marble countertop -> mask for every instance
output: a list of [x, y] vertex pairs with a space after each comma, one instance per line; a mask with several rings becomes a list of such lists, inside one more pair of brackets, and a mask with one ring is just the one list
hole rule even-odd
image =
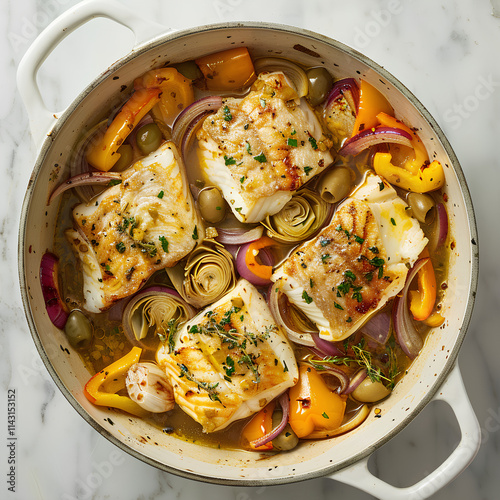
[[[268, 21], [299, 26], [330, 36], [365, 53], [399, 78], [420, 99], [445, 131], [463, 167], [474, 201], [481, 242], [479, 289], [474, 315], [459, 358], [464, 381], [483, 432], [483, 442], [477, 457], [465, 472], [431, 498], [435, 499], [492, 500], [498, 497], [500, 489], [500, 376], [498, 323], [500, 307], [500, 272], [498, 267], [500, 171], [497, 148], [500, 131], [500, 67], [498, 56], [500, 41], [500, 19], [494, 16], [495, 1], [425, 0], [416, 3], [397, 0], [359, 0], [350, 2], [335, 0], [274, 0], [221, 0], [176, 2], [119, 0], [147, 18], [178, 29], [209, 23], [237, 20]], [[78, 2], [74, 0], [4, 0], [0, 5], [0, 76], [4, 97], [0, 101], [0, 170], [6, 181], [0, 183], [0, 444], [0, 498], [26, 500], [113, 499], [194, 499], [278, 500], [288, 498], [346, 498], [360, 500], [374, 498], [368, 494], [325, 478], [290, 485], [261, 488], [225, 487], [199, 483], [161, 472], [137, 460], [115, 447], [86, 423], [68, 403], [51, 380], [35, 348], [26, 323], [17, 281], [17, 233], [22, 201], [36, 153], [31, 141], [26, 110], [16, 89], [15, 76], [18, 63], [38, 33], [57, 16]], [[52, 54], [39, 72], [39, 82], [46, 104], [53, 110], [63, 109], [98, 73], [130, 49], [134, 40], [128, 30], [105, 20], [95, 20], [70, 37]], [[458, 428], [447, 406], [434, 404], [426, 408], [411, 425], [373, 456], [373, 468], [383, 477], [404, 486], [423, 477], [447, 456], [459, 440]], [[9, 390], [16, 390], [16, 493], [8, 490], [9, 457], [7, 407]], [[106, 32], [106, 43], [98, 42]]]

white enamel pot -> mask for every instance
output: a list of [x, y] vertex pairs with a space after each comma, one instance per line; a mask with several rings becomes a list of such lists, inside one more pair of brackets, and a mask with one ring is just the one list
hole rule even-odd
[[[76, 6], [54, 21], [32, 45], [19, 66], [18, 85], [28, 111], [33, 136], [39, 150], [24, 202], [19, 235], [19, 273], [25, 311], [35, 344], [46, 366], [62, 393], [87, 422], [112, 442], [135, 457], [153, 466], [185, 477], [219, 484], [244, 485], [272, 485], [326, 476], [355, 486], [383, 499], [426, 498], [457, 476], [474, 458], [480, 443], [480, 430], [463, 385], [456, 360], [470, 320], [477, 282], [478, 266], [477, 236], [472, 205], [462, 170], [448, 142], [435, 121], [413, 95], [396, 79], [381, 67], [354, 50], [326, 37], [293, 27], [263, 23], [228, 23], [181, 31], [170, 31], [142, 20], [119, 4], [90, 0]], [[83, 387], [90, 376], [78, 355], [72, 350], [63, 333], [52, 325], [46, 313], [38, 277], [41, 257], [52, 245], [54, 223], [58, 209], [57, 203], [47, 206], [47, 196], [53, 185], [69, 175], [66, 167], [71, 150], [83, 126], [96, 122], [117, 104], [122, 86], [131, 89], [133, 79], [151, 68], [238, 46], [247, 46], [254, 57], [279, 55], [309, 66], [323, 65], [335, 72], [335, 78], [362, 77], [384, 93], [397, 111], [397, 116], [416, 127], [432, 157], [436, 156], [445, 167], [451, 237], [453, 241], [448, 286], [443, 306], [446, 323], [428, 336], [424, 349], [389, 398], [378, 405], [381, 418], [375, 418], [374, 411], [360, 427], [346, 435], [329, 440], [304, 442], [292, 451], [261, 460], [260, 454], [208, 448], [179, 440], [128, 415], [93, 406], [83, 395]], [[66, 110], [57, 113], [44, 107], [36, 82], [38, 68], [50, 52], [72, 31], [95, 17], [106, 17], [130, 28], [136, 36], [137, 45], [132, 51], [96, 78]], [[433, 399], [444, 400], [452, 407], [460, 426], [462, 440], [443, 464], [418, 483], [408, 488], [396, 488], [371, 475], [367, 467], [368, 457], [379, 447], [400, 431]], [[140, 41], [155, 34], [156, 38], [144, 43]]]

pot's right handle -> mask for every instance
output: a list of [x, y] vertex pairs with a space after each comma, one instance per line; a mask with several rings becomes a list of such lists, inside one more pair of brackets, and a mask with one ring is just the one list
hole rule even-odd
[[410, 487], [400, 488], [391, 485], [372, 475], [368, 468], [369, 457], [364, 459], [349, 467], [331, 475], [330, 478], [350, 485], [362, 490], [382, 500], [423, 500], [431, 496], [458, 476], [472, 461], [479, 449], [481, 442], [481, 434], [479, 425], [464, 386], [458, 364], [452, 370], [434, 400], [443, 400], [452, 408], [459, 424], [461, 433], [461, 440], [457, 447], [443, 463], [426, 477]]
[[173, 31], [160, 24], [147, 20], [139, 16], [132, 10], [114, 0], [86, 0], [69, 9], [47, 26], [29, 48], [19, 64], [17, 75], [17, 83], [20, 94], [25, 104], [29, 118], [31, 132], [35, 143], [38, 148], [57, 119], [63, 111], [50, 111], [44, 104], [36, 79], [37, 72], [47, 57], [64, 38], [83, 24], [97, 17], [103, 17], [114, 21], [130, 29], [135, 34], [135, 45], [158, 34]]

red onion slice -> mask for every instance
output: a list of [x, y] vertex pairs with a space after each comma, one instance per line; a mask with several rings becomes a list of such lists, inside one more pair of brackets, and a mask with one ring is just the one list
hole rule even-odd
[[385, 345], [389, 337], [391, 321], [391, 318], [389, 314], [384, 312], [379, 312], [373, 316], [361, 327], [361, 331], [368, 337], [369, 337], [380, 344]]
[[347, 388], [344, 393], [345, 394], [347, 395], [352, 393], [361, 383], [366, 377], [367, 375], [367, 370], [364, 368], [356, 372], [356, 373], [351, 379]]
[[196, 129], [196, 126], [200, 120], [211, 114], [215, 113], [222, 105], [222, 97], [218, 96], [208, 96], [193, 103], [182, 111], [176, 118], [172, 126], [172, 140], [177, 144], [181, 151], [184, 158], [185, 156], [185, 151], [189, 144]]
[[60, 184], [51, 194], [47, 203], [49, 206], [55, 198], [69, 189], [83, 186], [98, 185], [109, 185], [116, 181], [116, 183], [121, 182], [121, 174], [117, 172], [90, 171], [72, 177]]
[[270, 432], [259, 438], [255, 440], [250, 442], [250, 447], [257, 448], [264, 445], [268, 443], [277, 437], [283, 430], [286, 426], [288, 422], [289, 418], [289, 410], [290, 406], [288, 392], [286, 392], [279, 396], [278, 401], [282, 409], [282, 419], [279, 425]]
[[437, 228], [436, 228], [438, 236], [437, 246], [438, 248], [444, 244], [446, 240], [448, 233], [449, 227], [449, 223], [446, 209], [442, 203], [438, 203], [436, 206], [437, 214]]
[[410, 359], [414, 359], [418, 354], [423, 346], [423, 342], [420, 335], [413, 324], [413, 320], [410, 314], [407, 297], [409, 288], [411, 283], [418, 272], [427, 262], [430, 258], [425, 258], [417, 261], [409, 273], [404, 287], [400, 296], [396, 296], [392, 311], [395, 335], [402, 349]]
[[65, 326], [68, 316], [68, 314], [62, 301], [59, 293], [57, 269], [59, 259], [53, 254], [48, 252], [42, 256], [40, 267], [40, 280], [42, 293], [49, 318], [56, 327], [61, 329]]
[[311, 335], [315, 344], [317, 348], [322, 354], [322, 356], [343, 356], [346, 354], [340, 350], [335, 344], [329, 341], [322, 339], [318, 333], [312, 333]]
[[340, 80], [335, 83], [326, 99], [326, 108], [330, 105], [332, 101], [336, 100], [338, 97], [343, 96], [347, 93], [350, 93], [353, 101], [354, 106], [354, 110], [357, 114], [359, 103], [359, 88], [356, 82], [353, 78], [347, 78]]
[[248, 230], [241, 228], [235, 228], [231, 229], [227, 228], [217, 228], [218, 235], [216, 238], [217, 241], [225, 245], [241, 245], [255, 241], [262, 237], [264, 227], [260, 225]]
[[339, 151], [339, 155], [344, 156], [350, 155], [355, 156], [364, 150], [376, 145], [383, 143], [395, 143], [412, 148], [412, 143], [411, 142], [412, 138], [410, 134], [403, 130], [391, 127], [378, 126], [380, 127], [365, 129], [346, 141], [343, 146]]
[[[256, 286], [265, 286], [270, 284], [272, 280], [265, 279], [254, 274], [253, 272], [248, 266], [246, 262], [246, 256], [252, 243], [252, 241], [240, 247], [236, 257], [236, 268], [240, 276]], [[274, 264], [274, 260], [269, 251], [264, 248], [260, 248], [258, 251], [263, 265], [272, 267]]]

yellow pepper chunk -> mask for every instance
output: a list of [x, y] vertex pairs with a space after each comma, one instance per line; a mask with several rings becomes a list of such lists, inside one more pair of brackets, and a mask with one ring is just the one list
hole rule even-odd
[[152, 108], [160, 99], [161, 90], [157, 88], [155, 89], [142, 89], [135, 91], [119, 112], [109, 127], [101, 137], [89, 149], [86, 158], [90, 165], [101, 171], [109, 171], [119, 159], [121, 155], [117, 151], [131, 132], [137, 125], [140, 121]]
[[410, 310], [415, 320], [420, 321], [426, 320], [432, 314], [436, 299], [436, 282], [434, 270], [427, 247], [422, 253], [420, 257], [426, 259], [426, 262], [417, 274], [418, 282], [418, 290], [410, 290], [409, 294], [410, 298]]
[[375, 153], [373, 161], [373, 166], [376, 173], [384, 178], [390, 183], [408, 191], [423, 193], [436, 190], [443, 186], [445, 182], [444, 171], [440, 162], [435, 160], [430, 164], [425, 147], [416, 133], [411, 129], [395, 118], [385, 113], [380, 113], [376, 116], [382, 126], [398, 128], [407, 132], [412, 136], [411, 144], [414, 151], [414, 159], [406, 161], [403, 167], [397, 166], [392, 164], [392, 155], [389, 153]]
[[256, 414], [252, 418], [245, 426], [242, 432], [242, 446], [254, 450], [269, 450], [273, 449], [272, 441], [271, 441], [264, 445], [257, 447], [249, 444], [272, 431], [272, 417], [275, 407], [275, 402], [272, 401]]
[[142, 349], [134, 346], [130, 352], [107, 367], [95, 374], [87, 383], [84, 388], [84, 394], [89, 401], [95, 405], [116, 408], [124, 411], [139, 417], [144, 417], [150, 413], [145, 410], [139, 405], [128, 397], [116, 394], [117, 391], [125, 388], [125, 378], [128, 370], [131, 366], [139, 361]]
[[307, 365], [301, 365], [299, 369], [299, 381], [295, 386], [291, 388], [289, 393], [290, 399], [290, 410], [289, 423], [293, 430], [299, 438], [304, 438], [316, 431], [329, 430], [337, 429], [342, 423], [344, 416], [347, 398], [336, 393], [330, 390], [322, 378], [315, 369]]

